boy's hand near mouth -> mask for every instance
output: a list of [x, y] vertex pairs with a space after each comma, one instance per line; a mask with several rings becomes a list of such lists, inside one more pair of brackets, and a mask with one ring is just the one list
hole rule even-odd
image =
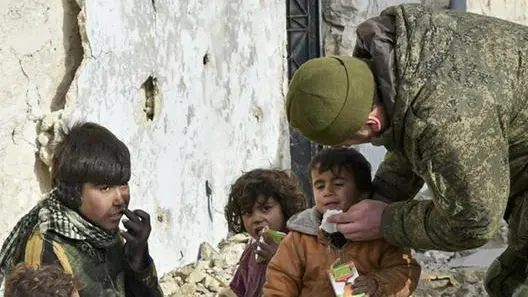
[[125, 254], [129, 262], [131, 268], [136, 271], [140, 271], [146, 267], [146, 258], [148, 247], [148, 239], [151, 231], [150, 216], [149, 214], [141, 210], [130, 211], [129, 209], [125, 209], [123, 213], [129, 220], [123, 220], [123, 225], [127, 230], [126, 232], [122, 231], [121, 234], [126, 240], [125, 249]]

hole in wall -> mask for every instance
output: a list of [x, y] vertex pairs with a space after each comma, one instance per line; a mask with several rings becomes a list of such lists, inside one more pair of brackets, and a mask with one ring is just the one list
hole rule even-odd
[[207, 52], [203, 57], [203, 65], [207, 65], [209, 62], [209, 57]]
[[263, 118], [263, 110], [259, 107], [257, 106], [253, 108], [253, 115], [255, 119], [257, 122], [261, 122]]
[[166, 230], [170, 229], [172, 224], [172, 214], [170, 210], [166, 208], [157, 207], [152, 217], [156, 219], [157, 223], [158, 223], [157, 228], [162, 228], [160, 229]]
[[147, 121], [153, 121], [156, 116], [156, 111], [157, 97], [159, 94], [159, 90], [157, 78], [153, 77], [154, 76], [149, 76], [146, 81], [142, 84], [142, 88], [144, 93], [145, 99], [145, 104], [143, 110], [145, 117]]

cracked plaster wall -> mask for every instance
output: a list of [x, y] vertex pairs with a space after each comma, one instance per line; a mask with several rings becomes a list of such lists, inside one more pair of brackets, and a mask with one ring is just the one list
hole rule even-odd
[[528, 25], [528, 0], [467, 0], [466, 3], [467, 11], [496, 17], [504, 19], [524, 25]]
[[2, 101], [2, 107], [0, 111], [0, 187], [2, 191], [0, 203], [0, 242], [2, 242], [8, 231], [20, 216], [26, 212], [39, 198], [41, 192], [49, 188], [47, 167], [35, 157], [37, 151], [36, 140], [39, 119], [51, 110], [55, 110], [64, 106], [64, 98], [74, 73], [82, 58], [82, 52], [76, 19], [79, 9], [75, 2], [68, 0], [57, 1], [35, 0], [23, 0], [19, 1], [0, 1], [0, 72], [3, 76], [0, 82], [0, 97]]
[[[257, 167], [289, 167], [289, 135], [283, 108], [284, 95], [287, 86], [286, 67], [286, 15], [283, 0], [244, 0], [222, 1], [189, 0], [175, 1], [117, 1], [95, 0], [62, 1], [22, 0], [0, 2], [0, 22], [8, 26], [0, 26], [0, 57], [4, 79], [0, 82], [3, 101], [0, 135], [0, 154], [2, 161], [0, 184], [4, 188], [0, 205], [0, 237], [2, 241], [20, 216], [26, 212], [49, 187], [47, 167], [38, 159], [39, 149], [35, 143], [46, 145], [57, 126], [52, 123], [62, 115], [68, 125], [79, 120], [95, 121], [108, 127], [130, 147], [132, 159], [131, 208], [142, 208], [151, 213], [153, 229], [150, 242], [150, 250], [161, 274], [175, 267], [196, 259], [199, 244], [204, 241], [215, 243], [228, 234], [223, 209], [230, 184], [244, 171]], [[145, 116], [145, 104], [153, 108], [152, 121]], [[45, 147], [39, 151], [45, 161], [48, 157]], [[145, 90], [149, 76], [152, 89]], [[47, 114], [44, 124], [38, 121]]]
[[[284, 94], [287, 83], [286, 74], [286, 41], [285, 4], [279, 0], [262, 1], [258, 0], [210, 1], [200, 0], [164, 1], [128, 1], [87, 0], [81, 3], [81, 33], [85, 57], [67, 96], [65, 112], [70, 123], [79, 120], [96, 121], [110, 128], [129, 146], [132, 155], [131, 208], [144, 208], [151, 214], [153, 227], [150, 243], [150, 250], [161, 273], [196, 259], [199, 244], [206, 240], [215, 243], [228, 234], [223, 212], [229, 186], [242, 171], [261, 166], [289, 167], [289, 136], [283, 109]], [[148, 121], [145, 115], [145, 92], [141, 87], [150, 75], [156, 89], [147, 93], [154, 95], [153, 121]]]

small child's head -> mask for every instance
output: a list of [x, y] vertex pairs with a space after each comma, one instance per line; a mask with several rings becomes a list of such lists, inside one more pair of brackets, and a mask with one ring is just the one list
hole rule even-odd
[[28, 265], [21, 263], [14, 267], [6, 279], [5, 292], [4, 297], [69, 297], [76, 296], [75, 283], [72, 275], [65, 272], [59, 266], [53, 265], [44, 266], [38, 269], [35, 269]]
[[297, 179], [283, 170], [261, 169], [255, 169], [239, 177], [231, 187], [228, 202], [225, 208], [225, 214], [228, 224], [229, 230], [236, 233], [247, 232], [254, 238], [258, 238], [260, 232], [266, 226], [273, 230], [282, 231], [286, 231], [286, 221], [294, 214], [304, 209], [306, 204], [305, 197], [299, 186]]
[[129, 204], [128, 183], [131, 173], [130, 153], [126, 145], [117, 138], [114, 134], [104, 127], [94, 123], [87, 122], [76, 124], [66, 132], [62, 141], [56, 147], [53, 155], [51, 173], [53, 186], [58, 188], [60, 194], [59, 198], [68, 207], [78, 212], [91, 222], [108, 231], [117, 231], [122, 209]]
[[366, 197], [372, 188], [371, 172], [371, 168], [370, 164], [363, 155], [353, 148], [331, 148], [320, 151], [312, 160], [310, 164], [310, 174], [313, 192], [317, 209], [321, 214], [330, 209], [336, 209], [346, 211], [350, 206]]

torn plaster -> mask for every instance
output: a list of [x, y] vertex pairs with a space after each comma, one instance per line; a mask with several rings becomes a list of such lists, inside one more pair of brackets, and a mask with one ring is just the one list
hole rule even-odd
[[[283, 106], [286, 84], [286, 7], [282, 1], [275, 0], [263, 2], [254, 0], [220, 1], [182, 1], [172, 2], [156, 1], [155, 10], [150, 1], [136, 1], [128, 2], [97, 0], [80, 1], [82, 10], [79, 16], [84, 58], [76, 77], [66, 97], [65, 116], [70, 124], [79, 120], [96, 121], [110, 128], [130, 147], [133, 167], [131, 180], [132, 208], [143, 208], [151, 213], [153, 228], [150, 244], [150, 250], [161, 273], [196, 259], [199, 244], [204, 241], [215, 243], [227, 235], [223, 210], [230, 184], [243, 172], [258, 167], [289, 167], [289, 136]], [[143, 84], [149, 76], [156, 77], [157, 91], [153, 119], [146, 122], [144, 110], [146, 104]]]
[[466, 5], [467, 11], [496, 17], [504, 19], [524, 25], [528, 25], [528, 0], [467, 0]]
[[4, 239], [11, 227], [40, 197], [41, 192], [49, 190], [49, 172], [47, 166], [39, 160], [40, 143], [47, 142], [45, 135], [38, 135], [38, 129], [41, 118], [50, 111], [64, 107], [64, 97], [83, 55], [78, 33], [77, 18], [79, 8], [73, 0], [52, 1], [36, 0], [21, 0], [19, 1], [0, 1], [0, 62], [0, 71], [3, 75], [0, 85], [0, 98], [2, 98], [2, 107], [0, 113], [0, 185], [2, 192], [0, 203], [0, 243]]

